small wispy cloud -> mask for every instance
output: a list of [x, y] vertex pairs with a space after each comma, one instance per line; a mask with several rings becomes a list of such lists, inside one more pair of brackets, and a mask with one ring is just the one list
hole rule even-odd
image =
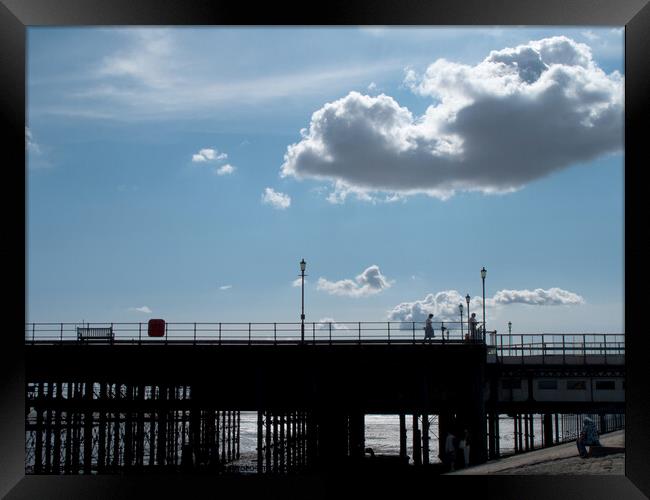
[[291, 199], [289, 195], [279, 192], [277, 192], [271, 188], [267, 187], [262, 195], [262, 203], [267, 204], [271, 206], [276, 209], [285, 209], [289, 207], [291, 203]]
[[32, 134], [28, 127], [25, 127], [25, 150], [37, 153], [40, 153], [40, 149], [39, 145], [34, 142]]
[[316, 326], [317, 329], [322, 330], [329, 329], [330, 325], [333, 330], [350, 330], [347, 326], [342, 324], [338, 324], [333, 318], [326, 317], [321, 319], [320, 319]]
[[153, 312], [152, 311], [150, 308], [145, 305], [146, 306], [136, 307], [132, 307], [127, 310], [137, 312], [149, 314]]
[[204, 148], [197, 153], [192, 155], [192, 162], [197, 163], [203, 163], [211, 161], [219, 161], [227, 159], [228, 155], [225, 153], [219, 153], [219, 151], [215, 149], [209, 148]]
[[216, 169], [216, 174], [220, 176], [229, 175], [233, 173], [236, 169], [237, 168], [230, 164], [226, 164]]
[[51, 164], [46, 157], [42, 147], [35, 140], [32, 132], [26, 125], [25, 130], [25, 150], [27, 153], [27, 163], [29, 168], [51, 167]]
[[[292, 287], [300, 287], [302, 284], [302, 279], [301, 277], [297, 277], [292, 283]], [[306, 279], [304, 281], [306, 285], [308, 282], [308, 280]]]
[[232, 285], [224, 285], [219, 287], [220, 290], [227, 290], [232, 288]]

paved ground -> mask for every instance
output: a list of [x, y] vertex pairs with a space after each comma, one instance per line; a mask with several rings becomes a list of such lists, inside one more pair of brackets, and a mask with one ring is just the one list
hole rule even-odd
[[562, 474], [575, 475], [588, 474], [625, 475], [624, 465], [625, 461], [624, 445], [624, 429], [600, 436], [601, 443], [604, 447], [613, 448], [623, 448], [622, 452], [618, 450], [608, 450], [615, 452], [600, 456], [583, 459], [579, 457], [575, 442], [569, 443], [489, 462], [489, 463], [449, 473], [453, 475], [474, 474], [519, 474], [542, 475], [558, 475]]

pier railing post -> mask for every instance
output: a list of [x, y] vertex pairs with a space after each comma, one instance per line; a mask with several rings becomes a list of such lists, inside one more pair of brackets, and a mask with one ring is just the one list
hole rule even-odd
[[251, 324], [249, 321], [248, 326], [248, 344], [251, 345]]
[[141, 344], [141, 331], [142, 323], [140, 322], [137, 324], [139, 325], [138, 336], [138, 343]]
[[274, 322], [274, 345], [277, 345], [277, 323]]
[[387, 322], [387, 331], [388, 339], [388, 343], [389, 345], [391, 341], [390, 336], [390, 322]]
[[361, 344], [361, 322], [358, 322], [358, 343]]
[[413, 320], [412, 325], [413, 339], [413, 343], [415, 343], [415, 323]]
[[61, 323], [60, 328], [60, 341], [62, 344], [63, 340], [63, 323]]
[[333, 323], [329, 322], [329, 342], [330, 346], [332, 342], [332, 324]]
[[219, 345], [221, 345], [222, 328], [221, 323], [220, 321], [219, 323]]
[[195, 346], [196, 344], [196, 322], [194, 322], [193, 327], [193, 342]]

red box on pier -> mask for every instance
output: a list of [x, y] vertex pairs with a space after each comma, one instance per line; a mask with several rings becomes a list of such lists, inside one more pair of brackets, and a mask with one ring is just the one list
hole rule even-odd
[[148, 337], [163, 337], [165, 334], [165, 320], [161, 319], [150, 319], [148, 322]]

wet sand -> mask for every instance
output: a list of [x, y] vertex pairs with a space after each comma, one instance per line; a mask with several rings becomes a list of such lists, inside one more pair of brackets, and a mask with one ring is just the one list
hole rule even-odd
[[550, 448], [529, 452], [523, 454], [489, 462], [489, 463], [449, 473], [450, 475], [497, 474], [556, 475], [587, 475], [591, 474], [604, 475], [625, 475], [624, 430], [601, 435], [599, 440], [605, 449], [602, 457], [596, 451], [596, 456], [584, 459], [579, 456], [575, 442], [558, 445]]

